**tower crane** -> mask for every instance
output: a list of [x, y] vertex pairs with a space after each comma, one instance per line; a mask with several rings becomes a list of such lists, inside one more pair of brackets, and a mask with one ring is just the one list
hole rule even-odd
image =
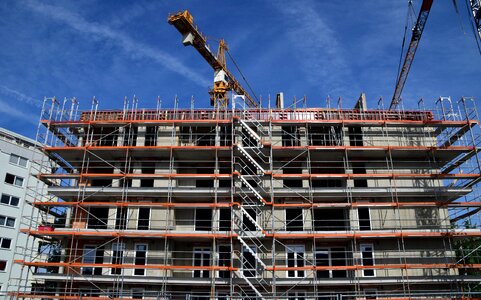
[[227, 68], [226, 63], [225, 54], [228, 50], [228, 46], [224, 40], [220, 38], [217, 54], [212, 53], [207, 42], [207, 38], [197, 28], [193, 21], [193, 17], [188, 10], [187, 10], [168, 16], [168, 23], [174, 26], [182, 35], [182, 43], [186, 46], [190, 45], [194, 47], [209, 64], [214, 70], [214, 87], [209, 91], [211, 106], [222, 108], [227, 108], [228, 104], [228, 91], [234, 91], [236, 94], [245, 96], [246, 104], [250, 107], [258, 107], [259, 105], [243, 87]]
[[401, 95], [403, 89], [419, 43], [433, 2], [433, 0], [423, 0], [417, 20], [412, 32], [411, 40], [406, 54], [402, 68], [397, 79], [395, 90], [389, 108], [390, 110], [394, 108], [399, 102]]

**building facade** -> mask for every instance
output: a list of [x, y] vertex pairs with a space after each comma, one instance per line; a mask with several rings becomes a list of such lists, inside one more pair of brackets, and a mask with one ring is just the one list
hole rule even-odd
[[[18, 282], [21, 276], [21, 266], [14, 264], [15, 252], [21, 252], [28, 244], [26, 235], [20, 233], [20, 228], [30, 225], [30, 220], [23, 219], [23, 216], [30, 216], [33, 212], [32, 207], [27, 204], [25, 199], [27, 192], [28, 180], [36, 180], [29, 176], [29, 170], [31, 166], [31, 158], [34, 152], [40, 153], [38, 145], [34, 140], [2, 128], [0, 128], [0, 201], [0, 296], [9, 289], [9, 285], [14, 281]], [[38, 217], [34, 215], [35, 220]]]
[[67, 299], [116, 298], [123, 299], [285, 299], [462, 298], [476, 295], [469, 285], [480, 281], [479, 264], [471, 261], [478, 251], [465, 242], [479, 241], [479, 195], [476, 187], [480, 179], [479, 150], [479, 123], [474, 100], [462, 98], [454, 110], [450, 99], [439, 98], [439, 111], [368, 110], [362, 97], [354, 109], [245, 109], [240, 102], [232, 109], [222, 111], [210, 109], [129, 109], [106, 111], [97, 110], [97, 103], [77, 117], [75, 102], [69, 109], [47, 98], [42, 120], [45, 131], [39, 135], [45, 154], [60, 167], [37, 175], [47, 186], [48, 197], [36, 196], [33, 204], [45, 213], [44, 222], [36, 221], [22, 231], [33, 236], [49, 249], [47, 255], [26, 255], [16, 262], [31, 271], [32, 288], [20, 289], [11, 295], [24, 298]]

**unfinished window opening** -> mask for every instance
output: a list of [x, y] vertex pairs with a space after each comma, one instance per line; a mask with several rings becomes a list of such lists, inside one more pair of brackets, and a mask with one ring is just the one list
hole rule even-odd
[[123, 230], [126, 229], [127, 224], [128, 220], [127, 221], [128, 208], [126, 207], [117, 207], [116, 214], [116, 216], [115, 229], [119, 230]]
[[359, 226], [360, 231], [371, 230], [371, 220], [370, 211], [369, 207], [359, 207], [358, 210]]
[[[283, 183], [286, 187], [291, 188], [297, 188], [302, 187], [302, 179], [283, 179]], [[290, 166], [288, 165], [283, 167], [283, 174], [302, 174], [302, 168], [300, 168], [296, 166]]]
[[[198, 267], [206, 267], [210, 266], [211, 253], [210, 248], [194, 248], [193, 266]], [[210, 271], [208, 270], [200, 270], [198, 269], [193, 271], [193, 277], [196, 278], [209, 278], [210, 276]]]
[[[365, 266], [374, 266], [374, 262], [373, 245], [371, 244], [361, 244], [360, 246], [362, 265]], [[363, 268], [362, 273], [364, 277], [374, 277], [375, 275], [375, 270], [373, 269], [364, 269]]]
[[108, 218], [109, 214], [109, 208], [107, 207], [91, 207], [89, 208], [88, 221], [87, 228], [92, 229], [107, 229]]
[[220, 209], [219, 210], [219, 231], [230, 231], [231, 229], [231, 209], [229, 208], [222, 208]]
[[[330, 174], [344, 174], [345, 170], [342, 164], [336, 164], [320, 162], [311, 162], [311, 174], [329, 175]], [[313, 188], [326, 188], [343, 187], [345, 184], [345, 180], [338, 178], [316, 178], [311, 180], [311, 184]]]
[[[315, 254], [316, 266], [321, 267], [342, 266], [346, 266], [346, 252], [345, 248], [321, 248], [316, 250]], [[347, 277], [347, 270], [340, 270], [324, 269], [322, 270], [317, 270], [316, 273], [317, 278], [343, 278]]]
[[[254, 231], [258, 230], [257, 229], [255, 225], [249, 217], [245, 214], [243, 214], [243, 219], [242, 217], [243, 223], [243, 230]], [[256, 215], [255, 210], [250, 208], [246, 208], [245, 210], [250, 217], [255, 221], [257, 222], [257, 218]]]
[[157, 142], [157, 131], [158, 127], [154, 126], [148, 126], [146, 127], [145, 136], [145, 146], [156, 146]]
[[93, 132], [94, 138], [93, 136], [94, 142], [94, 143], [98, 145], [99, 146], [106, 146], [110, 147], [113, 146], [117, 146], [118, 128], [112, 127], [102, 127], [100, 128], [95, 128]]
[[[117, 169], [120, 169], [121, 170], [121, 174], [125, 175], [128, 174], [133, 174], [133, 168], [130, 162], [128, 164], [124, 164]], [[122, 187], [132, 187], [132, 179], [131, 177], [127, 178], [128, 177], [123, 177], [119, 179], [119, 186]]]
[[123, 146], [135, 146], [136, 144], [138, 133], [138, 129], [136, 126], [132, 126], [132, 124], [129, 125], [131, 126], [128, 126], [124, 127], [123, 144]]
[[231, 146], [232, 144], [232, 130], [230, 126], [219, 126], [219, 134], [220, 146]]
[[348, 132], [349, 136], [350, 146], [363, 146], [363, 135], [362, 128], [360, 127], [348, 127]]
[[[124, 243], [113, 243], [112, 246], [112, 258], [111, 263], [114, 265], [122, 265], [124, 257], [125, 245]], [[111, 274], [114, 275], [119, 275], [122, 273], [122, 269], [118, 267], [115, 267], [111, 268]]]
[[[219, 248], [219, 266], [222, 267], [230, 267], [231, 265], [231, 246], [229, 245], [220, 245]], [[228, 270], [222, 270], [220, 271], [219, 272], [219, 277], [222, 278], [230, 278], [230, 271]]]
[[[196, 179], [196, 187], [205, 188], [210, 188], [214, 187], [214, 179], [212, 178], [198, 178], [200, 179]], [[202, 174], [214, 174], [214, 168], [208, 167], [199, 167], [197, 173]]]
[[309, 129], [308, 139], [309, 137], [309, 142], [311, 146], [335, 146], [342, 145], [342, 136], [341, 131], [342, 133], [341, 127], [337, 126], [309, 126], [308, 131]]
[[[298, 245], [288, 245], [290, 246], [286, 246], [287, 254], [287, 267], [290, 268], [300, 268], [304, 267], [305, 246], [301, 245], [297, 246]], [[301, 269], [291, 269], [287, 271], [287, 276], [290, 277], [304, 277], [305, 271]]]
[[[90, 182], [90, 185], [94, 187], [107, 187], [112, 185], [112, 179], [97, 178], [93, 178]], [[106, 166], [96, 166], [98, 167], [89, 168], [88, 173], [95, 174], [112, 174], [113, 172], [113, 168]]]
[[194, 145], [199, 146], [215, 146], [215, 138], [216, 134], [215, 127], [184, 127], [185, 133], [189, 135], [189, 140], [191, 136], [191, 138]]
[[256, 277], [257, 277], [257, 261], [251, 251], [254, 253], [257, 253], [257, 249], [255, 246], [251, 245], [249, 246], [250, 250], [246, 247], [245, 246], [243, 247], [242, 256], [242, 271], [244, 276], [249, 278]]
[[346, 215], [346, 211], [343, 209], [314, 209], [314, 231], [335, 231], [348, 230], [347, 220]]
[[285, 147], [300, 146], [300, 132], [299, 127], [293, 126], [284, 126], [286, 127], [282, 127], [282, 146]]
[[303, 229], [303, 209], [299, 208], [288, 208], [285, 210], [286, 214], [286, 230], [289, 231], [302, 231]]
[[138, 210], [137, 230], [147, 230], [149, 229], [150, 221], [150, 212], [151, 212], [149, 207], [140, 207]]
[[[147, 261], [147, 244], [136, 244], [135, 247], [135, 259], [134, 261], [135, 265], [141, 266], [145, 266]], [[140, 276], [144, 276], [146, 275], [145, 268], [137, 268], [135, 269], [134, 270], [134, 275]]]
[[[356, 163], [352, 163], [352, 166], [353, 174], [366, 174], [366, 169], [364, 163], [354, 162]], [[368, 187], [367, 180], [365, 179], [353, 179], [354, 187]]]
[[[144, 163], [142, 164], [142, 168], [141, 170], [142, 174], [155, 174], [155, 163]], [[141, 187], [154, 187], [154, 179], [152, 178], [145, 178], [141, 179]]]
[[212, 229], [212, 211], [211, 209], [197, 208], [195, 211], [195, 230], [198, 231], [211, 231]]
[[[226, 187], [230, 188], [231, 186], [231, 179], [229, 178], [221, 178], [223, 179], [219, 179], [219, 187]], [[232, 174], [231, 168], [229, 167], [227, 168], [220, 168], [219, 171], [220, 174]]]

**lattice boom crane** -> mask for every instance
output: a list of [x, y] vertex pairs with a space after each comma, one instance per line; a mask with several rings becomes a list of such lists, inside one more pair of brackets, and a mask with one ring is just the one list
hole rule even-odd
[[193, 17], [188, 10], [172, 15], [168, 16], [168, 22], [172, 25], [182, 34], [183, 38], [182, 42], [186, 46], [190, 45], [194, 47], [209, 64], [214, 70], [214, 86], [209, 92], [212, 106], [226, 108], [228, 105], [228, 91], [233, 91], [238, 94], [245, 96], [246, 104], [250, 107], [258, 107], [259, 105], [245, 89], [241, 85], [238, 81], [226, 67], [225, 53], [229, 48], [223, 39], [220, 40], [217, 55], [214, 55], [210, 49], [206, 38], [198, 29], [193, 22]]

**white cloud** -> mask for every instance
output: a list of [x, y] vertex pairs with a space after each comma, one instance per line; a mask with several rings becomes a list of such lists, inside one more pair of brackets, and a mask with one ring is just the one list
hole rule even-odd
[[28, 8], [34, 11], [64, 23], [74, 29], [80, 32], [91, 36], [94, 38], [101, 38], [113, 42], [127, 53], [139, 57], [147, 58], [159, 63], [168, 69], [189, 79], [201, 86], [208, 86], [211, 82], [183, 64], [183, 63], [173, 56], [163, 51], [142, 43], [136, 41], [121, 31], [112, 29], [111, 27], [97, 23], [88, 21], [80, 15], [66, 10], [60, 7], [46, 4], [31, 0], [26, 2]]
[[28, 96], [21, 92], [2, 85], [0, 85], [0, 93], [1, 93], [16, 100], [16, 101], [21, 102], [35, 106], [38, 108], [42, 107], [41, 101]]
[[308, 77], [307, 80], [310, 84], [322, 86], [325, 92], [336, 95], [346, 93], [346, 87], [350, 86], [350, 92], [353, 88], [351, 83], [352, 77], [349, 65], [344, 58], [344, 51], [337, 38], [337, 34], [327, 23], [319, 13], [315, 10], [315, 3], [308, 1], [297, 2], [284, 1], [282, 2], [276, 2], [278, 10], [284, 15], [285, 24], [287, 29], [287, 35], [289, 39], [296, 51], [296, 56], [300, 62], [302, 68]]
[[38, 124], [39, 117], [32, 114], [18, 109], [13, 106], [2, 100], [0, 100], [0, 112], [14, 118], [19, 118], [26, 121], [31, 124]]

